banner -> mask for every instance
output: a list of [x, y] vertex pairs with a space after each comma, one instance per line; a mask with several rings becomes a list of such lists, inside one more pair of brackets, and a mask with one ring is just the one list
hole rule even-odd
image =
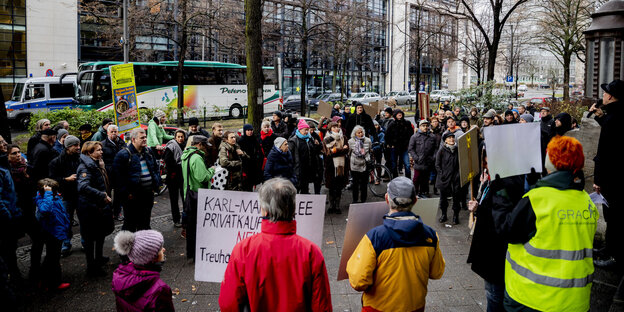
[[[257, 192], [245, 192], [199, 189], [198, 196], [197, 229], [195, 268], [195, 281], [218, 282], [222, 281], [232, 251], [235, 245], [246, 238], [261, 232], [261, 224], [262, 220]], [[297, 194], [296, 201], [295, 219], [297, 223], [297, 234], [311, 241], [321, 248], [323, 243], [323, 231], [326, 195], [301, 195]]]
[[[344, 240], [337, 279], [339, 281], [349, 278], [346, 269], [347, 263], [360, 241], [367, 232], [375, 227], [383, 224], [383, 216], [389, 212], [389, 205], [384, 201], [382, 202], [377, 202], [358, 204], [351, 204], [349, 210]], [[416, 204], [412, 209], [412, 212], [420, 217], [424, 223], [431, 226], [436, 222], [436, 218], [439, 202], [439, 198], [434, 198], [430, 199], [419, 199]]]
[[488, 170], [491, 177], [495, 178], [497, 173], [501, 178], [530, 173], [533, 167], [537, 173], [542, 171], [542, 160], [540, 140], [540, 123], [524, 123], [494, 126], [486, 127], [482, 129], [485, 140], [488, 164]]
[[480, 171], [480, 167], [478, 139], [478, 128], [473, 125], [471, 129], [457, 139], [458, 156], [459, 160], [460, 174], [460, 180], [462, 187], [468, 183], [475, 177], [479, 175]]
[[113, 65], [109, 67], [111, 75], [112, 90], [114, 103], [115, 119], [116, 124], [119, 128], [119, 133], [125, 133], [140, 126], [139, 121], [139, 112], [136, 97], [135, 77], [132, 63], [128, 63], [126, 64]]

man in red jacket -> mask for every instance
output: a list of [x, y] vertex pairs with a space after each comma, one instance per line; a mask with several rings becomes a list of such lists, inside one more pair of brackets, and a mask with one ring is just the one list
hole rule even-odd
[[259, 201], [263, 218], [261, 233], [243, 240], [234, 247], [221, 286], [219, 304], [222, 311], [332, 311], [329, 282], [324, 260], [320, 248], [310, 241], [296, 234], [296, 221], [294, 220], [296, 203], [296, 189], [291, 182], [282, 178], [276, 178], [266, 181], [259, 191]]

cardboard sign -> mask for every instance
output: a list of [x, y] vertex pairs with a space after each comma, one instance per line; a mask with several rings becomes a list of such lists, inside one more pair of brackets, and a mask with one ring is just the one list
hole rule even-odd
[[[223, 278], [232, 251], [236, 243], [261, 231], [261, 224], [262, 220], [257, 192], [243, 192], [200, 189], [198, 195], [197, 230], [195, 269], [195, 281], [221, 282]], [[296, 195], [296, 208], [297, 234], [308, 239], [321, 247], [323, 231], [326, 195]]]
[[363, 107], [366, 114], [370, 116], [374, 119], [379, 112], [379, 110], [383, 110], [384, 108], [383, 103], [379, 103], [379, 101], [375, 101], [377, 102], [363, 103]]
[[462, 187], [468, 183], [479, 174], [480, 167], [478, 139], [478, 129], [474, 124], [469, 131], [457, 139], [457, 143], [460, 172], [460, 180]]
[[115, 118], [115, 122], [119, 129], [119, 133], [125, 133], [140, 126], [139, 122], [140, 120], [138, 107], [136, 97], [135, 77], [132, 63], [114, 65], [109, 67], [110, 72], [114, 105]]
[[[347, 263], [353, 253], [363, 237], [367, 232], [375, 227], [383, 224], [383, 216], [389, 212], [389, 206], [385, 201], [379, 202], [356, 204], [352, 204], [349, 209], [348, 218], [337, 279], [339, 281], [349, 278], [346, 269]], [[432, 225], [435, 221], [439, 203], [439, 198], [433, 198], [431, 199], [419, 199], [411, 211], [416, 215], [420, 216], [423, 222], [428, 225]]]
[[488, 168], [490, 176], [493, 178], [498, 174], [501, 178], [530, 173], [533, 167], [537, 173], [542, 171], [542, 160], [540, 140], [540, 123], [524, 123], [503, 125], [486, 127], [482, 129], [484, 135], [488, 160]]
[[332, 105], [326, 102], [321, 100], [319, 103], [318, 107], [317, 112], [320, 116], [323, 116], [329, 119], [331, 119], [331, 115], [333, 107], [332, 106]]
[[418, 107], [420, 114], [420, 118], [422, 119], [426, 119], [430, 118], [430, 99], [429, 94], [425, 93], [418, 93], [419, 101], [419, 107]]

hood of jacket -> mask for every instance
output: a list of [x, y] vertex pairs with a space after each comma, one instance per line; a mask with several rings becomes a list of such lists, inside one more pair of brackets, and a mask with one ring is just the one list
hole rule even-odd
[[143, 268], [139, 269], [132, 263], [128, 263], [126, 264], [121, 264], [114, 272], [112, 283], [112, 289], [115, 294], [125, 299], [126, 301], [133, 302], [142, 297], [160, 278], [160, 271]]
[[194, 146], [190, 146], [183, 151], [182, 156], [182, 160], [188, 160], [192, 153], [197, 152], [200, 156], [204, 157], [205, 155], [205, 153], [201, 150]]
[[91, 157], [84, 154], [80, 154], [80, 162], [84, 164], [87, 168], [97, 168], [98, 166], [98, 165]]
[[556, 171], [549, 174], [541, 179], [536, 183], [536, 187], [552, 187], [561, 190], [566, 190], [570, 189], [579, 190], [583, 190], [585, 185], [585, 180], [584, 175], [582, 169], [576, 174], [570, 171]]
[[387, 229], [390, 236], [398, 245], [410, 246], [424, 242], [431, 243], [431, 238], [436, 236], [430, 228], [425, 226], [420, 217], [411, 212], [396, 212], [384, 216], [383, 226]]

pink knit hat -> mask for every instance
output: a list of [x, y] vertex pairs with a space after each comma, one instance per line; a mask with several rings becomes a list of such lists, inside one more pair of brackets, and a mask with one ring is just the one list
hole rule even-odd
[[298, 123], [297, 128], [299, 130], [306, 128], [310, 128], [310, 127], [304, 119], [300, 119]]
[[164, 240], [162, 235], [160, 232], [153, 230], [142, 230], [134, 233], [127, 231], [120, 231], [116, 236], [114, 240], [114, 245], [117, 252], [122, 255], [127, 255], [131, 262], [140, 265], [145, 265], [150, 263], [157, 259], [158, 255], [164, 244]]

